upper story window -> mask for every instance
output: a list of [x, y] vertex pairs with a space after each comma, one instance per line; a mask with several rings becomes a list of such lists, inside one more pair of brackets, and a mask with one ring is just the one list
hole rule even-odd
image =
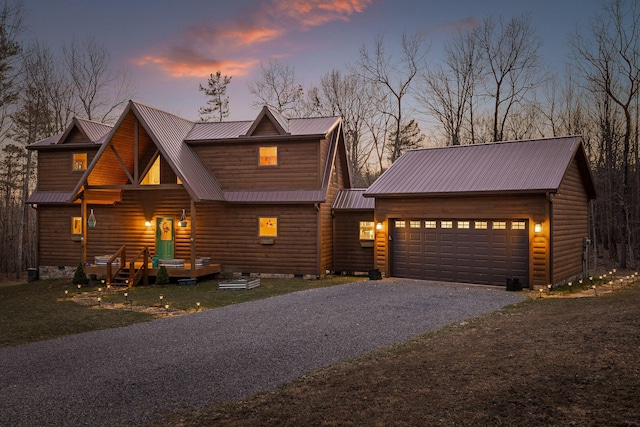
[[74, 153], [73, 156], [72, 170], [75, 171], [83, 171], [87, 169], [87, 153]]
[[274, 165], [278, 165], [277, 152], [277, 146], [272, 146], [268, 147], [259, 147], [259, 165], [261, 166]]
[[141, 182], [141, 185], [160, 185], [160, 156], [158, 156], [149, 170]]

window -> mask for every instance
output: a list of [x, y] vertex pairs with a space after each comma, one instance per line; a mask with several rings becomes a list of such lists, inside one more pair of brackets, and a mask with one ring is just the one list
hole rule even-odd
[[158, 156], [145, 176], [141, 181], [141, 185], [160, 185], [160, 156]]
[[259, 163], [261, 166], [272, 165], [277, 165], [277, 147], [273, 146], [274, 147], [259, 147]]
[[493, 221], [493, 223], [492, 228], [495, 230], [505, 230], [506, 228], [506, 222], [504, 221]]
[[475, 221], [475, 228], [478, 229], [487, 229], [488, 224], [487, 221]]
[[395, 227], [398, 228], [405, 228], [405, 221], [403, 220], [396, 220], [395, 223]]
[[277, 218], [273, 217], [259, 217], [259, 237], [277, 237]]
[[359, 235], [360, 240], [374, 240], [374, 222], [368, 221], [360, 221], [359, 229], [360, 231]]
[[444, 229], [452, 229], [453, 227], [453, 221], [441, 221], [441, 228]]
[[469, 229], [470, 227], [470, 221], [458, 221], [458, 229]]
[[425, 228], [430, 229], [435, 229], [437, 225], [436, 226], [436, 221], [432, 221], [428, 220], [430, 221], [425, 221], [425, 225], [424, 223]]
[[73, 161], [72, 170], [75, 171], [83, 171], [87, 169], [87, 153], [74, 153], [73, 156]]
[[72, 217], [71, 220], [71, 234], [77, 235], [82, 234], [82, 217]]
[[525, 230], [525, 222], [523, 221], [513, 221], [511, 225], [511, 229], [514, 230]]
[[421, 228], [421, 221], [410, 221], [410, 228]]

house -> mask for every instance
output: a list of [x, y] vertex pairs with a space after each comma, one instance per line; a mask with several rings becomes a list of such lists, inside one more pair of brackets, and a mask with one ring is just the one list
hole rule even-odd
[[362, 194], [375, 199], [374, 215], [376, 224], [374, 265], [387, 276], [500, 285], [504, 286], [507, 279], [517, 279], [525, 286], [536, 288], [558, 283], [583, 274], [586, 245], [589, 234], [589, 202], [596, 197], [595, 187], [580, 136], [408, 151]]
[[290, 119], [265, 106], [252, 121], [196, 123], [139, 103], [130, 101], [113, 127], [75, 118], [65, 132], [29, 146], [38, 153], [38, 185], [28, 202], [37, 208], [39, 273], [41, 277], [70, 276], [80, 262], [114, 280], [111, 268], [141, 268], [152, 260], [151, 276], [163, 262], [175, 277], [195, 277], [220, 271], [248, 274], [294, 275], [313, 278], [325, 275], [333, 266], [334, 232], [331, 206], [339, 190], [350, 186], [341, 118], [337, 117]]

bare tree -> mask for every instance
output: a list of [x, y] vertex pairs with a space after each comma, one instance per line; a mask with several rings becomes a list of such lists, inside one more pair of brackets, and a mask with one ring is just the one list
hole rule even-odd
[[18, 91], [16, 79], [18, 75], [21, 46], [19, 40], [20, 35], [24, 29], [23, 22], [23, 7], [21, 1], [13, 2], [9, 0], [4, 0], [0, 6], [0, 141], [8, 129], [8, 120], [11, 107], [17, 99], [18, 95]]
[[292, 67], [283, 63], [276, 59], [271, 59], [267, 65], [261, 64], [261, 77], [248, 84], [249, 91], [257, 99], [250, 104], [256, 108], [260, 108], [265, 105], [270, 106], [280, 113], [292, 117], [297, 117], [302, 115], [303, 108], [302, 104], [304, 95], [304, 91], [302, 86], [298, 81], [295, 75], [295, 69]]
[[624, 124], [622, 156], [622, 170], [620, 206], [620, 227], [621, 245], [620, 268], [627, 268], [627, 250], [630, 245], [629, 220], [629, 195], [631, 150], [633, 121], [632, 113], [640, 82], [640, 7], [637, 2], [624, 2], [616, 0], [605, 6], [604, 12], [592, 21], [590, 31], [594, 41], [592, 45], [578, 33], [572, 46], [576, 55], [581, 72], [594, 90], [602, 92], [621, 109], [624, 117]]
[[418, 34], [411, 36], [403, 34], [401, 44], [401, 58], [395, 58], [385, 51], [384, 40], [382, 35], [377, 36], [374, 44], [373, 53], [370, 53], [365, 45], [360, 50], [360, 56], [353, 71], [368, 80], [384, 89], [386, 96], [393, 100], [393, 103], [386, 103], [390, 108], [382, 113], [391, 116], [394, 122], [395, 132], [395, 138], [389, 147], [391, 151], [389, 159], [398, 159], [402, 153], [401, 134], [401, 128], [404, 122], [403, 100], [410, 90], [411, 84], [420, 69], [424, 68], [427, 46], [422, 36]]
[[205, 94], [208, 98], [207, 105], [199, 108], [200, 121], [208, 121], [215, 118], [220, 122], [225, 118], [229, 116], [229, 97], [226, 93], [227, 87], [231, 81], [232, 76], [222, 76], [221, 71], [217, 71], [215, 76], [211, 73], [206, 86], [199, 85], [199, 90], [205, 92]]
[[474, 106], [473, 101], [477, 83], [481, 79], [483, 71], [480, 52], [478, 46], [477, 39], [472, 31], [467, 31], [454, 38], [452, 42], [446, 44], [445, 48], [446, 56], [443, 64], [438, 64], [420, 74], [419, 86], [416, 95], [419, 102], [427, 109], [427, 113], [437, 119], [443, 127], [448, 140], [448, 145], [460, 145], [465, 122], [469, 124], [469, 143], [475, 143], [474, 118]]
[[504, 139], [505, 124], [513, 108], [518, 104], [523, 102], [528, 94], [539, 85], [542, 80], [540, 73], [538, 50], [541, 45], [541, 40], [532, 26], [530, 14], [510, 19], [506, 24], [500, 18], [497, 25], [492, 18], [486, 18], [476, 33], [479, 47], [482, 52], [488, 75], [486, 81], [486, 94], [492, 101], [493, 107], [492, 134], [494, 141], [500, 141]]
[[375, 106], [372, 100], [371, 88], [367, 81], [357, 74], [344, 74], [338, 70], [332, 70], [321, 78], [320, 88], [312, 88], [308, 91], [309, 101], [309, 113], [315, 115], [340, 115], [343, 119], [343, 127], [350, 174], [353, 184], [357, 186], [365, 185], [363, 179], [372, 148], [365, 127], [365, 121], [367, 117], [375, 113]]
[[135, 91], [130, 81], [130, 74], [126, 71], [115, 72], [111, 71], [110, 54], [106, 47], [97, 43], [94, 38], [88, 38], [82, 45], [73, 40], [70, 44], [63, 47], [64, 58], [67, 71], [73, 84], [75, 97], [79, 104], [76, 113], [88, 119], [105, 123], [111, 122], [117, 117], [118, 111], [133, 95]]

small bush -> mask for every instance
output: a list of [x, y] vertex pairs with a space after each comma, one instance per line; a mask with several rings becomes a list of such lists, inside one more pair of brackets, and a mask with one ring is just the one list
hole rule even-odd
[[160, 285], [164, 285], [170, 282], [170, 278], [169, 274], [165, 266], [161, 266], [158, 272], [156, 279], [156, 284]]
[[82, 263], [80, 263], [78, 267], [75, 271], [73, 279], [73, 284], [77, 284], [86, 285], [90, 282], [84, 270]]

